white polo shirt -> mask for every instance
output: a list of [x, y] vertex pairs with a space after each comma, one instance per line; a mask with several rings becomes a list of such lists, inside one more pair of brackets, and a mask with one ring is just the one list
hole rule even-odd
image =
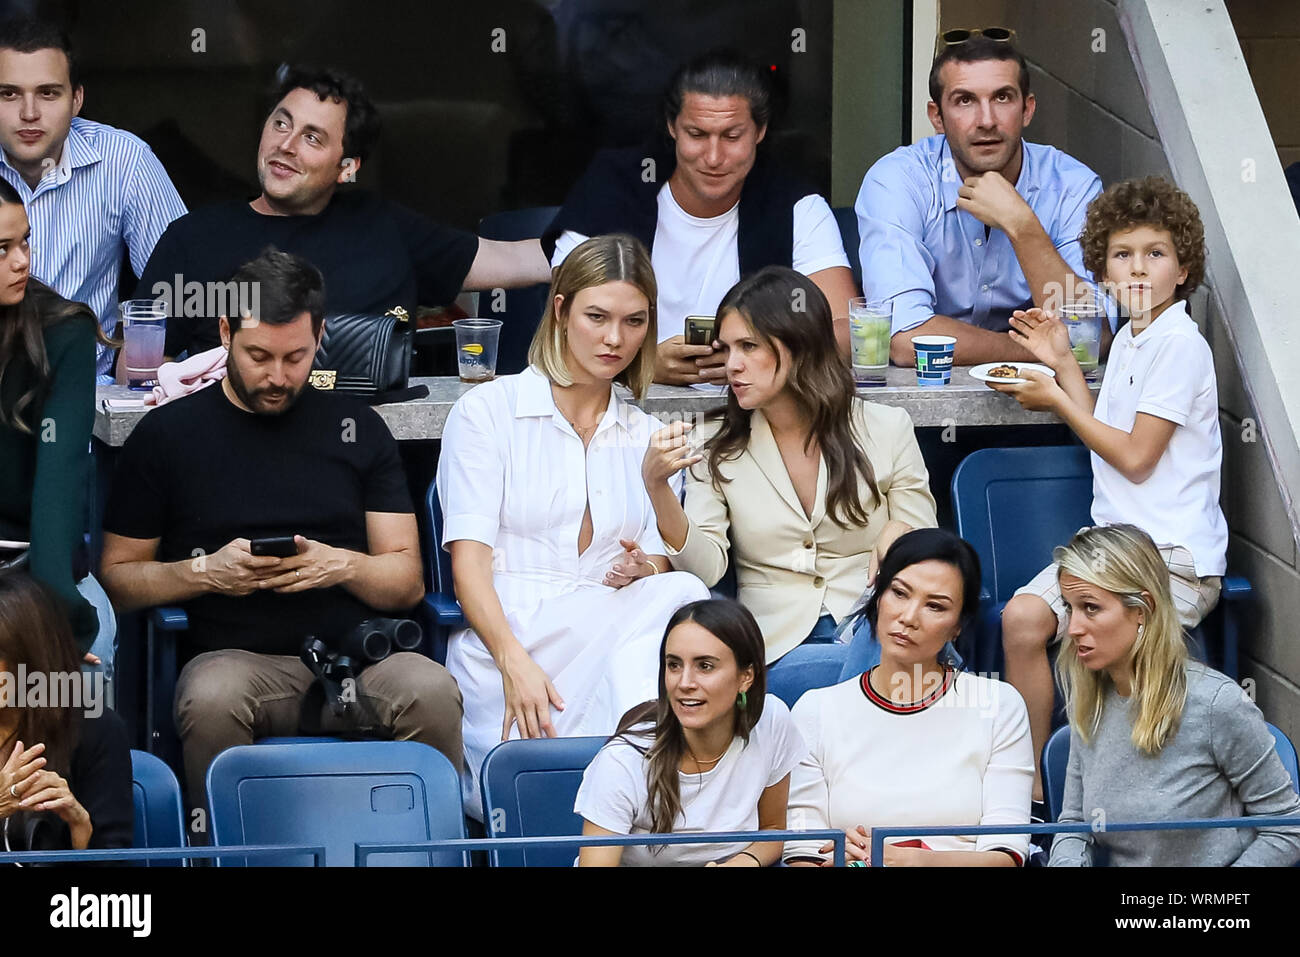
[[[718, 217], [698, 218], [682, 210], [667, 184], [657, 193], [658, 217], [651, 258], [658, 286], [657, 325], [659, 342], [683, 334], [686, 315], [715, 315], [723, 296], [740, 280], [738, 249], [739, 203]], [[811, 194], [800, 199], [793, 208], [792, 267], [806, 277], [830, 267], [850, 267], [839, 228], [830, 207], [820, 195]], [[589, 237], [567, 230], [558, 238], [551, 262], [553, 267], [563, 262], [571, 250]], [[832, 304], [833, 313], [839, 314], [847, 304]]]
[[1143, 483], [1133, 483], [1094, 452], [1091, 457], [1094, 479], [1093, 522], [1100, 524], [1131, 523], [1143, 528], [1159, 546], [1181, 545], [1191, 551], [1198, 577], [1223, 575], [1226, 570], [1227, 525], [1219, 504], [1222, 451], [1216, 378], [1210, 348], [1188, 314], [1184, 300], [1174, 302], [1136, 338], [1129, 323], [1115, 335], [1094, 415], [1099, 421], [1129, 433], [1133, 429], [1137, 413], [1142, 412], [1173, 422], [1177, 426], [1153, 473]]

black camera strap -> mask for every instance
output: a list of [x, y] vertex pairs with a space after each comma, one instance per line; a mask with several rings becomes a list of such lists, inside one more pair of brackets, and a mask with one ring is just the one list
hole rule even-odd
[[[386, 739], [391, 737], [376, 714], [367, 696], [362, 695], [361, 678], [349, 664], [341, 664], [330, 657], [309, 654], [305, 649], [301, 659], [313, 674], [315, 679], [304, 694], [299, 720], [299, 733], [305, 736], [318, 736], [326, 734]], [[336, 718], [342, 719], [344, 726], [324, 729], [322, 718], [327, 705]]]
[[[311, 685], [304, 697], [299, 722], [299, 734], [305, 736], [335, 735], [340, 737], [388, 740], [391, 736], [378, 719], [368, 701], [358, 696], [356, 703], [345, 703], [339, 708], [333, 708], [338, 699], [327, 697], [335, 693], [335, 688], [328, 692], [323, 682], [317, 680]], [[348, 717], [347, 724], [343, 727], [324, 728], [322, 718], [327, 701], [336, 715]]]

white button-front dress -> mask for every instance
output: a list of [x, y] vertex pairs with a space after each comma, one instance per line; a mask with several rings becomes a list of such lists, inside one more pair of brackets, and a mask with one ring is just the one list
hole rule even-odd
[[[549, 380], [532, 367], [477, 387], [458, 399], [444, 426], [437, 486], [444, 516], [443, 547], [456, 540], [479, 541], [493, 548], [493, 583], [514, 636], [549, 678], [566, 706], [562, 712], [551, 707], [552, 724], [561, 736], [610, 734], [627, 709], [657, 696], [658, 651], [668, 619], [683, 604], [710, 596], [700, 579], [680, 571], [644, 577], [619, 590], [602, 584], [609, 568], [624, 553], [619, 539], [635, 540], [647, 555], [666, 554], [640, 472], [650, 435], [663, 424], [633, 405], [618, 387], [587, 448], [555, 405]], [[478, 778], [483, 758], [500, 739], [504, 713], [504, 694], [500, 672], [486, 647], [471, 628], [452, 635], [446, 666], [459, 685], [464, 701], [464, 794], [467, 812], [481, 818]], [[584, 553], [578, 554], [579, 529], [589, 502], [594, 536]]]

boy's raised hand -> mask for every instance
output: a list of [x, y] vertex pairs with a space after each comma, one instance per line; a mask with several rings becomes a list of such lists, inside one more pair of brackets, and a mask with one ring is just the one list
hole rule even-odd
[[1057, 316], [1040, 308], [1036, 307], [1029, 310], [1015, 310], [1011, 317], [1009, 334], [1012, 340], [1025, 348], [1040, 361], [1054, 369], [1058, 369], [1058, 364], [1070, 361], [1073, 357], [1067, 328]]

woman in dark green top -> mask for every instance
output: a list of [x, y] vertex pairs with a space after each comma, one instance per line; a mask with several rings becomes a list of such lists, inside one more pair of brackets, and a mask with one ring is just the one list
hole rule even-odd
[[96, 609], [77, 591], [77, 580], [88, 572], [82, 546], [88, 481], [89, 445], [93, 423], [96, 341], [108, 344], [93, 313], [85, 305], [65, 300], [29, 274], [28, 220], [19, 195], [8, 183], [0, 179], [0, 538], [30, 540], [29, 572], [55, 592], [72, 624], [77, 643], [84, 654], [93, 644], [99, 627]]

